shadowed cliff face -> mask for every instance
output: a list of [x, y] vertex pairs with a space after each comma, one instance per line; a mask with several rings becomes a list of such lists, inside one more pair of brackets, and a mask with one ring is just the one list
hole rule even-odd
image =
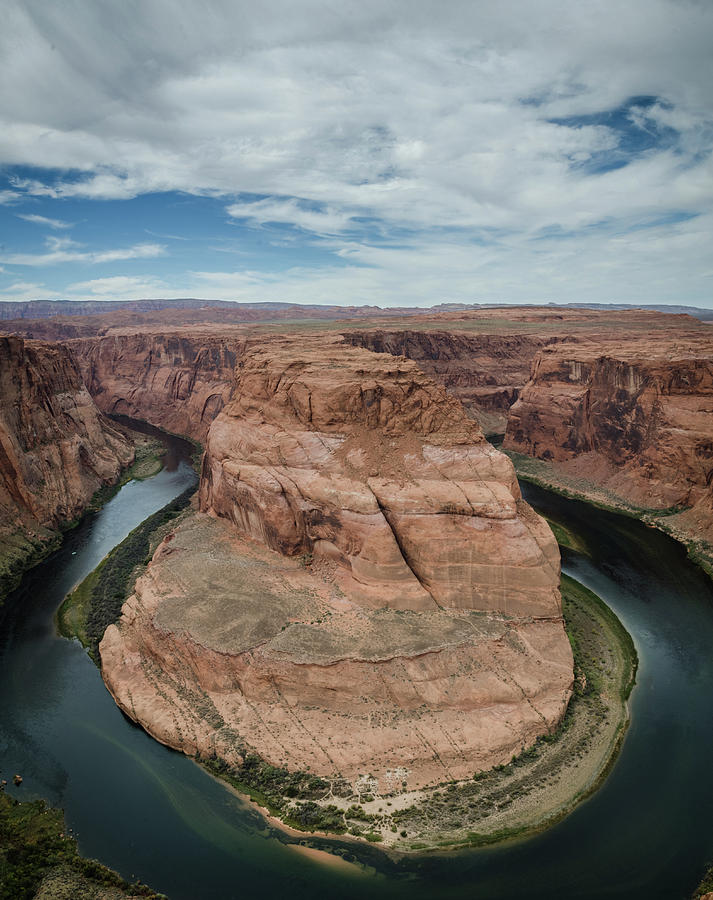
[[0, 336], [0, 458], [4, 509], [13, 508], [30, 515], [43, 525], [55, 526], [64, 520], [73, 518], [81, 511], [98, 487], [113, 480], [121, 467], [133, 458], [133, 449], [121, 433], [98, 411], [83, 382], [73, 356], [67, 348]]
[[99, 408], [108, 413], [126, 415], [147, 421], [156, 426], [203, 441], [212, 422], [230, 396], [235, 366], [247, 343], [242, 337], [224, 338], [214, 329], [205, 335], [198, 326], [193, 334], [136, 333], [69, 342], [79, 359], [84, 379]]
[[505, 760], [558, 723], [566, 708], [572, 685], [572, 656], [561, 618], [558, 547], [545, 523], [522, 501], [510, 461], [490, 446], [459, 403], [409, 361], [350, 347], [334, 336], [276, 339], [245, 350], [237, 366], [234, 393], [209, 430], [201, 480], [199, 512], [160, 547], [117, 624], [108, 629], [101, 645], [104, 678], [121, 707], [160, 739], [187, 752], [217, 753], [231, 760], [247, 745], [272, 762], [353, 779], [371, 771], [386, 791], [392, 779], [415, 786], [466, 776]]
[[46, 541], [50, 536], [47, 531], [77, 517], [100, 486], [114, 481], [120, 469], [133, 459], [133, 449], [120, 432], [98, 411], [83, 382], [74, 358], [68, 348], [9, 337], [0, 337], [0, 561], [16, 558], [18, 567], [22, 558], [33, 553], [32, 543]]
[[575, 347], [556, 347], [543, 350], [533, 365], [532, 376], [511, 412], [504, 446], [526, 454], [567, 464], [567, 470], [606, 484], [619, 495], [643, 507], [665, 508], [676, 505], [695, 505], [707, 497], [713, 477], [713, 340], [681, 341], [676, 339], [620, 344], [592, 344]]
[[521, 388], [528, 380], [532, 361], [539, 350], [559, 338], [524, 335], [466, 334], [446, 331], [370, 330], [345, 332], [344, 337], [348, 343], [379, 353], [388, 353], [414, 360], [422, 371], [430, 375], [461, 401], [467, 409], [475, 411], [480, 409], [505, 413], [517, 398]]

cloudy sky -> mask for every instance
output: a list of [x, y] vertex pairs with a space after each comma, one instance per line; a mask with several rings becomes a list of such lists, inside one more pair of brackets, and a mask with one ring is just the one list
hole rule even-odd
[[601, 302], [683, 303], [713, 307], [713, 5], [709, 0], [521, 0], [446, 0], [281, 2], [172, 0], [4, 0], [0, 41], [0, 299], [186, 297], [422, 306], [443, 302]]

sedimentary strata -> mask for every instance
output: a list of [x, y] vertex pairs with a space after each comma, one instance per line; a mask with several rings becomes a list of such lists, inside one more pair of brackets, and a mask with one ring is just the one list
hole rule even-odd
[[149, 331], [78, 340], [70, 342], [80, 362], [84, 379], [99, 408], [108, 413], [125, 415], [147, 421], [159, 427], [203, 441], [212, 422], [230, 396], [235, 366], [247, 342], [242, 336], [223, 337], [216, 328], [206, 333], [199, 327], [189, 332], [162, 333]]
[[630, 340], [623, 343], [586, 343], [542, 349], [534, 364], [531, 378], [511, 410], [504, 447], [555, 463], [569, 477], [580, 477], [603, 487], [632, 505], [648, 509], [690, 508], [674, 524], [709, 541], [713, 540], [713, 494], [713, 338], [674, 337], [667, 339]]
[[217, 753], [230, 761], [249, 748], [272, 762], [351, 779], [373, 774], [383, 790], [460, 778], [504, 761], [561, 721], [572, 688], [572, 657], [561, 619], [558, 549], [545, 523], [521, 500], [511, 463], [487, 443], [464, 409], [411, 362], [346, 346], [337, 335], [304, 339], [277, 339], [246, 349], [238, 362], [233, 396], [210, 427], [203, 466], [199, 512], [161, 545], [116, 626], [109, 627], [100, 648], [105, 681], [123, 709], [160, 739], [187, 752]]
[[346, 331], [343, 336], [349, 343], [380, 353], [386, 352], [414, 360], [421, 369], [440, 383], [468, 409], [476, 414], [483, 410], [505, 415], [529, 377], [532, 360], [542, 347], [557, 341], [558, 337], [521, 334], [469, 334], [443, 330], [394, 330], [372, 329]]
[[6, 579], [0, 574], [0, 592], [8, 587], [22, 568], [23, 562], [51, 542], [55, 531], [61, 524], [78, 516], [99, 487], [115, 480], [121, 468], [133, 459], [133, 448], [121, 433], [99, 412], [83, 382], [73, 355], [66, 347], [36, 342], [28, 342], [16, 337], [0, 336], [0, 563]]

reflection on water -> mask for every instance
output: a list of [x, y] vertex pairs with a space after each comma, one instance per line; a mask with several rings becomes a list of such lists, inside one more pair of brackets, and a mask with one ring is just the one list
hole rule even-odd
[[674, 898], [689, 895], [707, 858], [713, 857], [713, 775], [708, 758], [713, 741], [713, 590], [710, 581], [686, 561], [683, 550], [662, 535], [635, 523], [524, 485], [525, 495], [536, 507], [547, 510], [585, 538], [591, 558], [565, 553], [564, 569], [604, 597], [632, 632], [641, 658], [639, 682], [632, 696], [633, 721], [620, 759], [603, 788], [559, 825], [532, 839], [492, 849], [395, 860], [370, 846], [314, 840], [316, 848], [332, 848], [357, 865], [325, 866], [319, 856], [297, 852], [253, 810], [184, 757], [159, 745], [121, 715], [104, 688], [98, 671], [78, 644], [55, 637], [52, 615], [63, 598], [127, 532], [196, 479], [187, 462], [192, 448], [183, 441], [164, 437], [170, 449], [165, 470], [151, 480], [127, 484], [101, 512], [84, 520], [54, 557], [28, 575], [4, 609], [0, 645], [0, 764], [3, 775], [20, 771], [26, 780], [16, 796], [42, 796], [63, 808], [85, 854], [99, 858], [129, 878], [138, 877], [177, 900], [260, 897], [421, 898]]

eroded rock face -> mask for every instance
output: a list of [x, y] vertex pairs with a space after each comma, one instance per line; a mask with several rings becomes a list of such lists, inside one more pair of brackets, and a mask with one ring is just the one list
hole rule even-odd
[[46, 540], [46, 529], [55, 529], [61, 522], [77, 518], [100, 485], [114, 482], [120, 469], [133, 459], [133, 448], [120, 432], [98, 410], [83, 383], [73, 355], [67, 348], [0, 335], [0, 558], [22, 548], [23, 536]]
[[386, 352], [416, 361], [420, 369], [430, 375], [473, 412], [484, 410], [497, 413], [506, 413], [519, 394], [520, 389], [528, 381], [532, 360], [542, 347], [556, 342], [559, 338], [533, 335], [467, 334], [443, 330], [391, 330], [376, 329], [344, 332], [346, 342], [380, 353]]
[[239, 367], [234, 398], [211, 427], [201, 482], [201, 509], [232, 520], [247, 535], [286, 555], [312, 554], [316, 562], [334, 563], [340, 585], [362, 603], [417, 609], [452, 607], [494, 609], [517, 615], [559, 615], [558, 552], [546, 525], [519, 501], [519, 490], [510, 461], [489, 445], [459, 404], [410, 362], [346, 347], [335, 338], [315, 340], [302, 351], [298, 342], [287, 338], [247, 354]]
[[568, 470], [607, 485], [613, 492], [642, 507], [663, 508], [680, 505], [693, 506], [706, 499], [713, 477], [713, 338], [652, 340], [612, 344], [587, 344], [543, 349], [533, 365], [532, 376], [510, 414], [505, 445], [509, 449], [566, 464]]
[[560, 614], [558, 548], [546, 524], [521, 500], [511, 463], [488, 444], [460, 405], [409, 361], [345, 346], [338, 336], [278, 340], [246, 350], [239, 362], [233, 397], [210, 427], [203, 467], [199, 513], [162, 546], [101, 646], [104, 677], [118, 703], [162, 741], [190, 752], [216, 752], [229, 759], [248, 746], [270, 761], [354, 779], [369, 771], [386, 789], [395, 772], [412, 786], [463, 777], [505, 760], [558, 723], [566, 708], [572, 686], [572, 656]]
[[197, 326], [191, 334], [147, 332], [131, 333], [70, 341], [80, 363], [84, 379], [99, 408], [108, 413], [125, 415], [147, 421], [156, 426], [203, 441], [212, 422], [230, 396], [234, 369], [246, 343], [244, 336], [222, 337], [214, 330], [205, 332]]

